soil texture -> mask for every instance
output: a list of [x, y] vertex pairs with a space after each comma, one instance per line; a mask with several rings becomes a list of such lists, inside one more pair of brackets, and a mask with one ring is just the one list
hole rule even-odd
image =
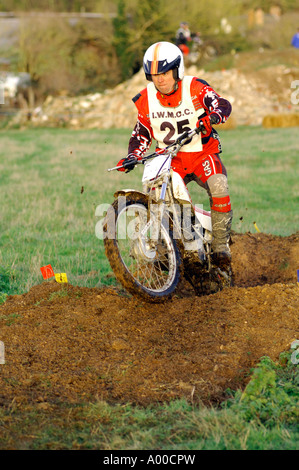
[[58, 402], [76, 403], [103, 399], [110, 403], [130, 403], [145, 406], [184, 397], [194, 403], [215, 403], [224, 399], [228, 389], [244, 388], [250, 377], [250, 372], [264, 355], [278, 361], [280, 353], [289, 349], [292, 342], [299, 338], [299, 286], [297, 282], [297, 270], [299, 266], [299, 232], [288, 237], [281, 237], [259, 233], [233, 234], [231, 247], [234, 286], [212, 295], [196, 296], [188, 284], [183, 285], [173, 299], [161, 304], [146, 303], [135, 298], [119, 287], [84, 288], [49, 280], [33, 287], [27, 294], [10, 296], [0, 308], [0, 340], [4, 343], [5, 363], [0, 365], [0, 405], [38, 403], [45, 407]]

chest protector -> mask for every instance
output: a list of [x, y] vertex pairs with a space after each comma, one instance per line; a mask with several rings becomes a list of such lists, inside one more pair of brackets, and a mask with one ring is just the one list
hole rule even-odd
[[[157, 142], [159, 148], [164, 148], [174, 142], [183, 132], [195, 128], [198, 120], [198, 116], [204, 112], [203, 108], [196, 109], [192, 101], [190, 89], [193, 76], [185, 76], [182, 81], [182, 94], [181, 101], [178, 106], [174, 107], [163, 106], [157, 97], [157, 91], [152, 81], [147, 87], [149, 111], [149, 116], [154, 138]], [[198, 152], [202, 151], [202, 144], [201, 135], [195, 135], [190, 142], [182, 147], [180, 152]]]

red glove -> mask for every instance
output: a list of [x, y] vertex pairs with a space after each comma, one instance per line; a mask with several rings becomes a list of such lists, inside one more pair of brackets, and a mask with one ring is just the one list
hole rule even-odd
[[137, 161], [137, 157], [132, 155], [125, 157], [118, 162], [117, 166], [123, 166], [117, 170], [119, 171], [125, 172], [127, 173], [134, 169], [135, 166]]
[[[122, 166], [125, 160], [125, 158], [121, 159], [117, 164], [117, 167]], [[123, 167], [119, 168], [118, 167], [117, 171], [125, 172], [125, 168]]]
[[211, 133], [212, 129], [212, 124], [218, 124], [220, 121], [218, 114], [214, 113], [209, 114], [211, 115], [207, 115], [198, 118], [197, 127], [201, 128], [201, 132], [205, 135], [207, 134], [209, 135]]
[[202, 134], [206, 135], [207, 133], [208, 135], [211, 133], [212, 129], [210, 121], [210, 118], [207, 114], [206, 116], [200, 117], [199, 116], [199, 120], [197, 122], [196, 126], [199, 127], [202, 133]]

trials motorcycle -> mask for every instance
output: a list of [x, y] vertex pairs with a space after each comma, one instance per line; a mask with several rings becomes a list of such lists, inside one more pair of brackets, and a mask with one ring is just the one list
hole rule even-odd
[[[200, 132], [204, 129], [200, 126], [195, 129], [186, 131], [173, 143], [162, 150], [146, 155], [140, 160], [135, 160], [134, 165], [145, 164], [142, 178], [143, 190], [126, 189], [118, 190], [114, 195], [115, 200], [109, 207], [103, 221], [103, 238], [106, 255], [116, 278], [129, 293], [144, 300], [158, 302], [169, 298], [178, 291], [181, 284], [185, 278], [193, 288], [196, 295], [209, 295], [232, 285], [232, 274], [231, 265], [221, 269], [213, 264], [211, 256], [212, 228], [210, 212], [204, 210], [199, 206], [193, 204], [188, 190], [181, 176], [172, 169], [171, 162], [183, 145], [189, 142], [195, 134]], [[122, 166], [107, 169], [111, 171], [128, 167], [125, 161]]]

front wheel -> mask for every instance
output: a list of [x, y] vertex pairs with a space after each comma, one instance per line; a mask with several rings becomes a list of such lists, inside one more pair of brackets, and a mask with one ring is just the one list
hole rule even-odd
[[181, 279], [183, 265], [180, 250], [177, 242], [173, 237], [169, 220], [164, 217], [161, 225], [160, 236], [155, 232], [154, 228], [157, 221], [156, 213], [149, 208], [147, 196], [132, 193], [125, 198], [117, 198], [108, 211], [103, 226], [105, 252], [116, 278], [128, 292], [146, 300], [161, 301], [173, 294]]

